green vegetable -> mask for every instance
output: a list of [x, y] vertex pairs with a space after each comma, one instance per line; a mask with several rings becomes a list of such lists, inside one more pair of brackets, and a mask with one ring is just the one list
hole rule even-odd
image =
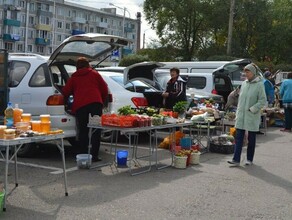
[[127, 115], [134, 114], [137, 112], [129, 105], [125, 106], [124, 106], [118, 109], [118, 113], [121, 115]]

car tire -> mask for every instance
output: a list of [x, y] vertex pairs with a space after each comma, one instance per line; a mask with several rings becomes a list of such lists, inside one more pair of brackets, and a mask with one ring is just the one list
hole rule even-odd
[[27, 158], [33, 157], [36, 153], [37, 151], [37, 144], [35, 143], [32, 143], [28, 144], [23, 144], [22, 146], [17, 153], [17, 155], [18, 157]]

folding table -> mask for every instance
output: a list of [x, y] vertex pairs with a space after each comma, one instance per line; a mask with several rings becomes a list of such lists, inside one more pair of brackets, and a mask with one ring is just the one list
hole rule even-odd
[[[66, 166], [65, 161], [64, 144], [63, 140], [64, 136], [63, 134], [56, 134], [52, 135], [45, 135], [29, 137], [25, 137], [23, 138], [21, 137], [9, 140], [1, 139], [0, 140], [0, 149], [5, 150], [5, 154], [3, 154], [1, 150], [0, 152], [0, 156], [1, 155], [5, 162], [4, 184], [5, 193], [4, 200], [3, 211], [6, 211], [6, 201], [8, 196], [12, 191], [12, 189], [9, 193], [7, 189], [8, 187], [8, 169], [10, 161], [14, 159], [15, 167], [15, 187], [18, 187], [18, 177], [17, 158], [17, 154], [23, 144], [35, 143], [40, 142], [49, 141], [53, 141], [61, 152], [63, 165], [64, 179], [65, 192], [65, 196], [68, 196], [67, 185]], [[14, 149], [15, 150], [10, 152], [10, 148]]]

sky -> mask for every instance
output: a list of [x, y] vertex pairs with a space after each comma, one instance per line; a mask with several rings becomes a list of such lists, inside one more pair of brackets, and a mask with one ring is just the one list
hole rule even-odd
[[[140, 11], [142, 15], [141, 20], [141, 49], [143, 46], [143, 35], [145, 32], [145, 49], [147, 46], [147, 44], [151, 42], [151, 39], [157, 39], [155, 31], [150, 28], [150, 27], [145, 20], [145, 17], [143, 11], [143, 4], [144, 0], [110, 0], [106, 1], [106, 0], [101, 1], [97, 0], [65, 0], [68, 2], [74, 2], [75, 4], [79, 4], [100, 9], [101, 8], [110, 8], [115, 6], [109, 5], [109, 3], [111, 3], [122, 8], [126, 8], [128, 12], [126, 12], [126, 17], [129, 17], [133, 19], [136, 19], [136, 13]], [[121, 9], [117, 8], [116, 12], [120, 15], [123, 15], [124, 11]]]

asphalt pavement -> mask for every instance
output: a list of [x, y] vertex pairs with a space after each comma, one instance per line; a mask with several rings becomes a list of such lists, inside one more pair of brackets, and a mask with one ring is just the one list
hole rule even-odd
[[[178, 169], [171, 167], [159, 170], [153, 165], [151, 171], [137, 176], [131, 176], [126, 168], [117, 168], [113, 166], [106, 166], [94, 169], [77, 169], [75, 158], [69, 147], [66, 147], [66, 161], [69, 197], [65, 197], [62, 171], [61, 170], [62, 164], [60, 155], [56, 148], [46, 144], [34, 158], [21, 158], [19, 166], [19, 186], [13, 190], [7, 201], [7, 211], [0, 213], [0, 219], [20, 219], [24, 220], [55, 219], [90, 219], [113, 220], [146, 219], [156, 220], [169, 219], [183, 219], [224, 220], [279, 219], [292, 220], [292, 133], [279, 132], [279, 128], [269, 127], [266, 135], [257, 135], [257, 144], [253, 166], [230, 167], [226, 161], [233, 156], [224, 154], [208, 153], [201, 155], [201, 163], [184, 169]], [[113, 157], [109, 153], [111, 145], [103, 144], [101, 150], [102, 162], [96, 163], [94, 165], [112, 161]], [[168, 151], [159, 149], [159, 160], [164, 164], [170, 164], [170, 156]], [[142, 143], [138, 150], [142, 154], [147, 153], [148, 138], [142, 138]], [[13, 189], [14, 171], [12, 163], [9, 170], [9, 188]], [[0, 160], [0, 181], [3, 180], [4, 163]], [[125, 139], [119, 142], [120, 147], [126, 144]], [[246, 153], [245, 147], [242, 155], [244, 160]], [[147, 161], [141, 160], [142, 167]]]

